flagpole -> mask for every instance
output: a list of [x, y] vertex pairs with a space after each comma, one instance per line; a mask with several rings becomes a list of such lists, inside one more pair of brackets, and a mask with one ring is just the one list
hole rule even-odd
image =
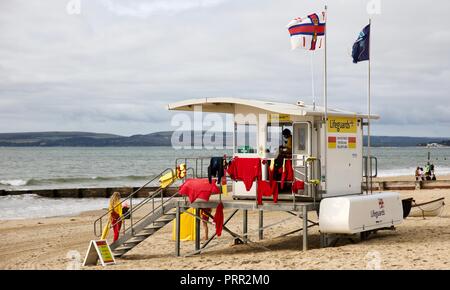
[[[369, 49], [368, 70], [368, 136], [367, 140], [368, 150], [368, 159], [369, 169], [368, 176], [369, 182], [370, 192], [372, 195], [372, 170], [371, 149], [371, 45], [371, 37], [372, 31], [371, 22], [371, 18], [369, 18], [369, 25], [370, 29], [369, 38]], [[369, 193], [369, 187], [366, 192]]]
[[312, 88], [313, 106], [313, 111], [316, 111], [316, 100], [315, 89], [314, 72], [313, 54], [315, 52], [311, 52], [310, 56], [311, 74]]
[[325, 122], [324, 133], [325, 137], [324, 144], [325, 142], [324, 151], [324, 164], [325, 162], [324, 171], [324, 180], [325, 184], [324, 188], [326, 194], [327, 192], [327, 163], [328, 135], [327, 130], [328, 132], [328, 102], [327, 79], [327, 45], [328, 47], [327, 38], [327, 32], [328, 20], [327, 5], [325, 5], [325, 29], [324, 38], [325, 42], [324, 51], [324, 116]]

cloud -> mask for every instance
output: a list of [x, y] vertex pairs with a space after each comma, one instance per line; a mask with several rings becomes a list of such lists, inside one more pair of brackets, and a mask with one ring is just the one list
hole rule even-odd
[[[66, 11], [67, 1], [47, 0], [38, 2], [4, 0], [0, 5], [0, 132], [51, 130], [77, 130], [110, 132], [128, 135], [168, 129], [172, 113], [164, 109], [167, 103], [190, 98], [221, 96], [229, 96], [294, 102], [301, 100], [312, 103], [311, 74], [311, 55], [301, 50], [291, 51], [286, 25], [294, 17], [321, 10], [325, 2], [289, 0], [278, 1], [260, 0], [235, 1], [227, 0], [196, 1], [192, 0], [121, 1], [113, 0], [81, 1], [81, 15], [69, 15]], [[372, 65], [373, 111], [383, 118], [373, 126], [376, 134], [450, 136], [449, 116], [450, 66], [447, 8], [450, 4], [443, 0], [433, 5], [421, 0], [409, 1], [407, 6], [400, 0], [382, 1], [381, 14], [373, 16]], [[329, 3], [328, 40], [329, 106], [362, 112], [366, 112], [367, 78], [367, 63], [353, 64], [349, 55], [352, 44], [367, 21], [366, 1], [346, 0]], [[312, 56], [316, 99], [321, 104], [323, 91], [323, 51]]]
[[193, 9], [216, 6], [228, 0], [159, 0], [147, 1], [139, 0], [125, 1], [127, 2], [116, 0], [100, 0], [101, 4], [113, 13], [121, 16], [144, 17], [148, 17], [158, 13], [177, 13]]

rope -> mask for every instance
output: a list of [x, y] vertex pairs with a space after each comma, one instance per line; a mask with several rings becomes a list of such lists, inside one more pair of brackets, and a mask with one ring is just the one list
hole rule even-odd
[[415, 207], [416, 208], [417, 208], [421, 211], [423, 216], [426, 214], [424, 213], [433, 212], [439, 210], [441, 210], [437, 216], [441, 216], [443, 209], [445, 205], [445, 203], [443, 202], [438, 205], [439, 206], [433, 209], [428, 210], [424, 209], [419, 205], [417, 205], [414, 201]]

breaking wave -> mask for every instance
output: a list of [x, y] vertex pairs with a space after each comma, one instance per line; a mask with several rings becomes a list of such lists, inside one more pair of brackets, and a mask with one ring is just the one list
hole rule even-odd
[[29, 180], [20, 179], [0, 180], [0, 185], [10, 186], [17, 187], [30, 186], [53, 185], [76, 184], [81, 184], [97, 182], [123, 182], [144, 181], [148, 180], [152, 178], [152, 176], [139, 176], [131, 175], [129, 176], [125, 176], [103, 177], [101, 176], [83, 177], [53, 178], [45, 179], [27, 179]]

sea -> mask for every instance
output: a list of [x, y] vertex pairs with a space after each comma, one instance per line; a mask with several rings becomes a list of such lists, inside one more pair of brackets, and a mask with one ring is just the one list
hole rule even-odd
[[[177, 158], [219, 156], [232, 154], [231, 150], [177, 150], [169, 147], [42, 147], [0, 147], [0, 190], [22, 190], [91, 187], [102, 187], [141, 186], [167, 168], [173, 168]], [[107, 207], [107, 200], [100, 198], [78, 199], [50, 199], [31, 194], [15, 196], [0, 196], [0, 220], [67, 215], [75, 215], [82, 211]], [[436, 176], [450, 174], [450, 147], [439, 148], [405, 147], [403, 148], [372, 148], [372, 155], [378, 157], [378, 173], [380, 177], [413, 175], [417, 166], [425, 167], [430, 154], [430, 160], [435, 166]]]

